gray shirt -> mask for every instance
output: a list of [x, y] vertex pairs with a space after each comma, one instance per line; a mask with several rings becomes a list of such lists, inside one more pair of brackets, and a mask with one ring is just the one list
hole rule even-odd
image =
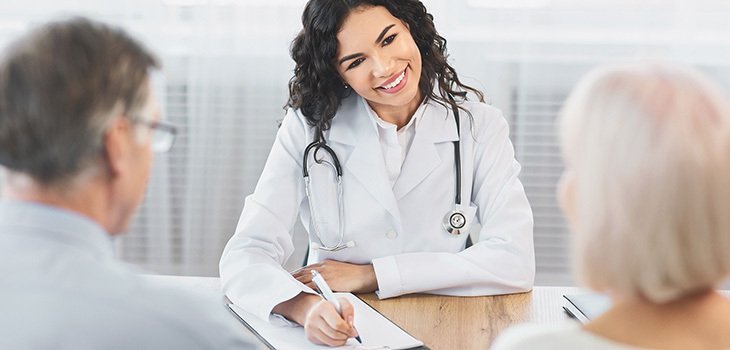
[[256, 349], [255, 340], [227, 313], [223, 304], [213, 296], [191, 290], [179, 289], [139, 277], [135, 270], [114, 258], [110, 237], [100, 225], [85, 216], [55, 207], [20, 201], [0, 201], [0, 335], [0, 349]]

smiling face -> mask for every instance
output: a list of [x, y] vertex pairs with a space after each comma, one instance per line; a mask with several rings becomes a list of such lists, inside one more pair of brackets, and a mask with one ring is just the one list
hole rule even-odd
[[409, 117], [415, 112], [421, 100], [419, 85], [422, 65], [420, 53], [406, 24], [390, 14], [388, 10], [381, 6], [361, 6], [352, 11], [344, 21], [341, 30], [337, 35], [338, 43], [338, 53], [335, 64], [342, 78], [354, 91], [367, 100], [369, 104], [382, 119], [386, 115], [405, 111]]

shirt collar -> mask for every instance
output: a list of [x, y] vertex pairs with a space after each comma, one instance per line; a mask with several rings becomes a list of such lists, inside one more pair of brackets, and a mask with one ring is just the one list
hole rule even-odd
[[[369, 115], [373, 121], [375, 125], [385, 130], [397, 127], [396, 125], [385, 121], [377, 115], [377, 114], [370, 106], [365, 99], [361, 97], [361, 101], [364, 105]], [[400, 132], [408, 129], [415, 125], [416, 130], [417, 129], [422, 119], [421, 117], [425, 112], [426, 108], [428, 104], [426, 101], [428, 99], [424, 99], [424, 100], [418, 107], [410, 121], [401, 130], [397, 130]]]
[[111, 237], [101, 225], [89, 218], [80, 214], [59, 207], [33, 202], [2, 199], [0, 203], [0, 235], [14, 235], [33, 236], [39, 239], [50, 240], [79, 248], [89, 252], [101, 259], [114, 257]]

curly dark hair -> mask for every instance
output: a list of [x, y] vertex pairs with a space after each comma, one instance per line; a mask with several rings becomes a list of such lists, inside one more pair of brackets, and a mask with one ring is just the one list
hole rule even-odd
[[[425, 99], [430, 99], [442, 105], [459, 109], [456, 100], [463, 101], [467, 99], [467, 91], [471, 91], [483, 102], [483, 95], [480, 91], [460, 82], [455, 70], [447, 61], [446, 40], [437, 33], [433, 21], [433, 17], [419, 0], [310, 0], [303, 11], [302, 20], [303, 28], [293, 41], [290, 50], [292, 58], [295, 62], [294, 76], [289, 80], [289, 98], [285, 108], [298, 108], [316, 130], [315, 138], [320, 141], [324, 140], [323, 132], [329, 128], [342, 99], [352, 92], [343, 85], [335, 64], [338, 47], [337, 35], [344, 20], [355, 9], [361, 6], [381, 6], [387, 9], [390, 14], [406, 23], [421, 54], [422, 68], [419, 84], [419, 89]], [[434, 93], [434, 82], [438, 83], [439, 93]]]

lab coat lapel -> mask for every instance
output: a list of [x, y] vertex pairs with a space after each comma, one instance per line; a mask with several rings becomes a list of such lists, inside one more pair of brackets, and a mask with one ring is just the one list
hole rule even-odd
[[396, 200], [399, 200], [411, 191], [441, 164], [442, 160], [436, 147], [439, 143], [455, 141], [458, 137], [452, 113], [442, 106], [430, 101], [419, 124], [404, 163], [399, 177], [394, 186], [393, 191]]
[[[329, 134], [329, 142], [341, 144], [349, 153], [340, 157], [343, 165], [364, 188], [396, 219], [400, 221], [400, 215], [387, 174], [377, 133], [376, 126], [367, 111], [364, 103], [359, 96], [352, 96], [343, 101], [337, 116], [333, 121]], [[343, 174], [343, 182], [352, 181]], [[349, 201], [356, 202], [357, 198]]]

